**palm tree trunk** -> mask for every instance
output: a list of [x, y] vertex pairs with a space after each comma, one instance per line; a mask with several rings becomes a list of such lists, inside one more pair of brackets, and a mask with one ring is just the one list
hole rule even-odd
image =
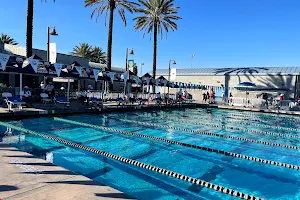
[[28, 57], [32, 56], [32, 47], [33, 29], [33, 16], [34, 0], [28, 0], [27, 15], [27, 21], [26, 38], [26, 57]]
[[[156, 72], [157, 56], [157, 24], [155, 24], [154, 27], [154, 45], [153, 60], [153, 75], [152, 73], [154, 80], [156, 77]], [[155, 85], [153, 85], [153, 93], [155, 93]]]
[[112, 41], [113, 27], [114, 15], [115, 5], [115, 1], [110, 1], [110, 15], [109, 22], [108, 39], [107, 56], [107, 67], [110, 72], [111, 70], [111, 66], [112, 50]]

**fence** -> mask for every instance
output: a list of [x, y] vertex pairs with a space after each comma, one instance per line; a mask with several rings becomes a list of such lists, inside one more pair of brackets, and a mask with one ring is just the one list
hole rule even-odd
[[249, 107], [258, 108], [263, 108], [290, 109], [288, 110], [294, 109], [298, 109], [299, 104], [298, 101], [288, 100], [281, 100], [283, 101], [275, 100], [267, 100], [256, 98], [244, 98], [230, 97], [232, 98], [225, 99], [225, 102], [223, 99], [223, 104], [231, 106]]

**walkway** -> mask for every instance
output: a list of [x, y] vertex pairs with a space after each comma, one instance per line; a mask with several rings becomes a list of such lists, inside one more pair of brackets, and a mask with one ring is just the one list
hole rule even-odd
[[22, 152], [15, 148], [2, 143], [0, 143], [0, 199], [15, 200], [26, 200], [31, 199], [40, 200], [44, 199], [59, 200], [63, 199], [68, 200], [78, 199], [83, 200], [115, 199], [134, 199], [121, 192], [107, 186], [101, 185], [88, 178], [76, 174], [61, 167], [56, 166], [41, 159], [35, 157], [28, 153]]

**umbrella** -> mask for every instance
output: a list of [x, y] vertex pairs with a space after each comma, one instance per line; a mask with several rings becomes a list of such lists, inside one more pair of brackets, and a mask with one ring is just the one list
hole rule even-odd
[[148, 77], [151, 78], [153, 77], [148, 73], [144, 74], [141, 78], [143, 79]]
[[251, 82], [243, 82], [239, 83], [236, 87], [236, 88], [241, 89], [246, 88], [244, 89], [253, 88], [257, 87], [256, 84], [255, 84]]
[[21, 71], [22, 66], [23, 64], [24, 58], [19, 56], [10, 56], [10, 57], [7, 64], [5, 71], [6, 72], [20, 73]]
[[[49, 62], [43, 61], [37, 54], [33, 54], [32, 56], [27, 59], [27, 60], [23, 62], [23, 67], [22, 65], [21, 73], [30, 74], [37, 74], [35, 73], [42, 74], [48, 74], [48, 69], [46, 68], [50, 66]], [[33, 64], [34, 63], [36, 64]]]
[[248, 95], [247, 91], [249, 88], [253, 88], [257, 87], [256, 84], [255, 84], [251, 82], [241, 82], [241, 84], [240, 82], [236, 88], [242, 90], [244, 90], [245, 88], [246, 92], [246, 103], [247, 101], [247, 95]]

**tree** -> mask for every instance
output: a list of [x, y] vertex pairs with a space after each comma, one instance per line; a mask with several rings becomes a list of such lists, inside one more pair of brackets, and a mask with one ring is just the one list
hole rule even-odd
[[85, 7], [94, 7], [96, 8], [92, 11], [91, 18], [96, 14], [96, 21], [98, 21], [98, 17], [103, 14], [104, 10], [105, 12], [105, 26], [106, 24], [106, 20], [108, 12], [109, 14], [109, 21], [108, 34], [107, 55], [107, 66], [108, 70], [111, 70], [111, 66], [112, 48], [112, 39], [113, 31], [114, 11], [117, 9], [122, 20], [123, 20], [125, 26], [126, 28], [127, 21], [126, 23], [125, 10], [126, 10], [132, 13], [135, 11], [137, 5], [138, 6], [140, 5], [136, 3], [128, 0], [85, 0]]
[[5, 44], [18, 45], [18, 43], [12, 38], [6, 34], [4, 34], [2, 33], [0, 38], [0, 42], [4, 43]]
[[[32, 56], [32, 47], [33, 29], [33, 25], [34, 7], [34, 0], [28, 0], [27, 11], [26, 31], [26, 57], [28, 57]], [[47, 0], [43, 0], [46, 2], [47, 2]], [[53, 0], [54, 2], [57, 0]]]
[[142, 15], [134, 18], [133, 20], [136, 21], [135, 30], [140, 30], [144, 31], [144, 36], [146, 33], [151, 34], [153, 33], [154, 40], [153, 61], [153, 77], [157, 76], [156, 75], [157, 51], [157, 37], [160, 33], [161, 37], [164, 31], [167, 34], [170, 30], [174, 31], [178, 29], [178, 25], [174, 22], [183, 18], [177, 16], [179, 7], [174, 5], [174, 0], [137, 0], [143, 6], [138, 9], [137, 8], [137, 12], [142, 14]]
[[82, 57], [86, 58], [90, 60], [92, 57], [92, 53], [93, 53], [92, 49], [92, 45], [91, 47], [88, 43], [80, 43], [79, 45], [74, 47], [72, 52], [70, 53], [73, 55], [81, 56]]
[[106, 64], [107, 62], [107, 58], [106, 54], [103, 50], [102, 48], [98, 47], [94, 46], [96, 47], [93, 47], [92, 51], [92, 55], [90, 59], [91, 62], [101, 63], [102, 64]]

